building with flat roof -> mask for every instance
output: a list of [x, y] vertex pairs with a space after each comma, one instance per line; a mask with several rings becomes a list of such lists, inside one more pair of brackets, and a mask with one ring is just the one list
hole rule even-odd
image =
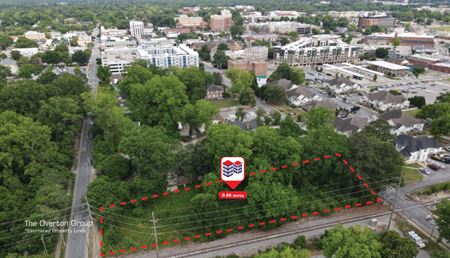
[[207, 25], [207, 23], [203, 21], [203, 17], [197, 16], [193, 16], [181, 15], [175, 18], [177, 25], [177, 26], [193, 28], [206, 27]]
[[148, 60], [150, 64], [159, 67], [164, 68], [168, 68], [173, 66], [182, 68], [186, 68], [190, 66], [199, 66], [199, 58], [198, 53], [184, 44], [178, 45], [180, 46], [147, 44], [139, 47], [136, 51], [137, 57], [140, 59]]
[[210, 20], [210, 26], [212, 31], [222, 31], [226, 32], [229, 31], [232, 25], [232, 15], [230, 11], [225, 9], [226, 10], [222, 10], [220, 15], [211, 15]]
[[398, 33], [394, 32], [389, 34], [379, 33], [368, 35], [364, 37], [363, 42], [368, 45], [391, 45], [396, 37], [400, 40], [400, 46], [424, 47], [433, 48], [435, 44], [433, 35], [418, 34], [412, 33]]
[[263, 22], [252, 24], [250, 25], [250, 29], [259, 33], [276, 33], [285, 34], [291, 32], [296, 32], [300, 34], [310, 34], [312, 29], [313, 25], [303, 24], [298, 22], [284, 21], [277, 21], [275, 22]]
[[280, 19], [283, 17], [292, 18], [296, 18], [303, 15], [307, 15], [306, 14], [305, 12], [289, 11], [286, 11], [276, 10], [274, 11], [270, 11], [267, 15], [268, 18], [271, 19]]
[[362, 53], [362, 49], [360, 46], [347, 44], [342, 41], [339, 36], [335, 35], [313, 35], [315, 36], [302, 38], [299, 40], [281, 47], [274, 47], [274, 57], [275, 63], [287, 63], [292, 66], [305, 66], [325, 64], [331, 64], [347, 62], [348, 63], [354, 63], [359, 62], [359, 57]]
[[113, 48], [105, 49], [101, 54], [102, 66], [108, 66], [112, 75], [119, 75], [124, 73], [125, 69], [131, 65], [136, 59], [135, 48], [130, 48], [125, 47], [123, 48]]
[[231, 69], [236, 69], [245, 71], [250, 71], [254, 73], [256, 77], [262, 78], [266, 78], [267, 76], [267, 62], [263, 61], [240, 60], [239, 60], [229, 60], [228, 63], [228, 68]]
[[381, 15], [372, 15], [365, 17], [360, 17], [359, 19], [358, 26], [361, 28], [367, 28], [375, 25], [385, 27], [391, 28], [395, 26], [396, 22], [396, 18], [390, 17], [384, 14]]
[[391, 76], [402, 76], [409, 72], [409, 67], [404, 66], [384, 61], [367, 61], [368, 65], [368, 68], [385, 74]]
[[135, 37], [136, 38], [142, 38], [144, 33], [144, 23], [141, 21], [130, 21], [129, 23], [129, 27], [131, 36]]
[[24, 36], [29, 39], [35, 41], [41, 41], [46, 39], [45, 34], [45, 33], [34, 31], [28, 31], [24, 33]]

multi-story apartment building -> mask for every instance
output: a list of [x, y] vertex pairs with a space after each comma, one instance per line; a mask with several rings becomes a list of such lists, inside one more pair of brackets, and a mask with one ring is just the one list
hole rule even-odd
[[350, 45], [341, 41], [339, 36], [335, 35], [316, 35], [311, 37], [306, 37], [282, 47], [274, 47], [274, 57], [275, 63], [287, 63], [292, 66], [305, 66], [325, 64], [346, 63], [355, 63], [359, 61], [359, 57], [362, 53], [362, 47], [355, 45]]
[[184, 68], [191, 66], [199, 67], [199, 57], [197, 52], [187, 46], [182, 44], [178, 46], [174, 46], [170, 44], [148, 44], [140, 46], [136, 51], [137, 58], [140, 59], [148, 60], [150, 64], [163, 68], [168, 68], [173, 66], [177, 67]]
[[197, 16], [193, 16], [181, 15], [175, 18], [175, 19], [177, 23], [177, 26], [192, 28], [196, 28], [203, 27], [207, 26], [207, 23], [203, 21], [203, 17]]
[[129, 24], [131, 37], [132, 36], [136, 38], [142, 38], [144, 33], [144, 23], [141, 21], [130, 21]]
[[361, 28], [367, 28], [371, 26], [377, 25], [379, 26], [391, 28], [395, 26], [396, 20], [395, 18], [387, 16], [388, 15], [382, 14], [380, 15], [372, 15], [365, 17], [360, 17], [359, 19], [358, 26]]
[[232, 25], [232, 15], [230, 11], [228, 10], [222, 10], [220, 15], [211, 15], [210, 20], [210, 26], [212, 31], [229, 31]]

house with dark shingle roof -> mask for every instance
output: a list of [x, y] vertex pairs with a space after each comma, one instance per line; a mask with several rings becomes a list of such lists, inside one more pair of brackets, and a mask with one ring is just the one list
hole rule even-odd
[[415, 118], [410, 115], [399, 110], [392, 111], [386, 112], [380, 115], [380, 118], [387, 121], [391, 127], [391, 133], [394, 135], [408, 134], [420, 132], [424, 130], [425, 121], [420, 119]]
[[356, 92], [360, 90], [361, 90], [361, 86], [358, 84], [344, 77], [336, 77], [332, 79], [325, 82], [325, 87], [331, 92], [335, 94], [340, 94]]
[[409, 101], [401, 94], [395, 95], [387, 91], [376, 91], [363, 96], [361, 103], [365, 105], [373, 108], [378, 111], [383, 112], [394, 110], [401, 110], [409, 107]]
[[350, 116], [352, 117], [342, 118], [337, 117], [334, 124], [336, 131], [345, 135], [349, 136], [354, 133], [361, 131], [364, 127], [368, 125], [369, 123], [368, 119], [363, 117], [357, 116]]
[[206, 96], [205, 98], [209, 100], [218, 100], [223, 98], [223, 94], [224, 90], [221, 86], [215, 85], [209, 85], [207, 88]]
[[420, 137], [415, 137], [407, 135], [401, 135], [396, 137], [396, 149], [404, 156], [407, 163], [417, 162], [422, 161], [420, 162], [426, 161], [429, 155], [442, 151], [442, 145], [437, 142], [434, 138], [424, 136]]

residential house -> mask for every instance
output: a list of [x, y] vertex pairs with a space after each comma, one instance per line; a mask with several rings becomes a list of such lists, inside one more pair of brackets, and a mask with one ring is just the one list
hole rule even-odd
[[420, 137], [415, 137], [407, 135], [400, 135], [396, 137], [396, 149], [404, 156], [406, 163], [422, 162], [426, 161], [429, 155], [442, 151], [442, 145], [440, 144], [433, 138], [424, 136]]
[[357, 92], [361, 90], [361, 86], [358, 84], [344, 77], [336, 77], [331, 80], [326, 81], [325, 86], [328, 90], [329, 91], [334, 94], [339, 94], [352, 93]]
[[223, 98], [223, 94], [224, 90], [221, 86], [215, 85], [210, 85], [207, 87], [206, 98], [206, 99], [211, 100], [216, 100], [221, 99]]
[[364, 127], [368, 125], [369, 123], [368, 119], [363, 117], [357, 116], [352, 116], [345, 118], [341, 118], [337, 117], [334, 123], [337, 132], [341, 133], [345, 135], [349, 136], [354, 133], [361, 131]]
[[319, 102], [323, 100], [323, 97], [318, 93], [317, 89], [313, 88], [306, 87], [294, 85], [290, 90], [286, 92], [287, 99], [289, 104], [294, 106], [301, 107], [307, 106], [307, 105], [312, 103], [313, 102]]
[[229, 107], [227, 108], [223, 108], [219, 110], [219, 113], [213, 121], [213, 124], [222, 123], [226, 123], [233, 124], [238, 126], [243, 130], [253, 130], [257, 128], [258, 126], [257, 119], [256, 108], [252, 107], [243, 107], [244, 109], [245, 114], [241, 122], [236, 116], [236, 112], [238, 107]]
[[391, 133], [394, 135], [410, 134], [418, 132], [423, 131], [424, 126], [426, 121], [419, 119], [415, 118], [410, 115], [399, 110], [392, 111], [386, 112], [380, 115], [380, 119], [385, 119], [391, 127]]
[[409, 102], [403, 95], [399, 94], [400, 95], [395, 95], [387, 91], [379, 91], [373, 92], [368, 94], [362, 98], [361, 103], [365, 105], [373, 108], [378, 111], [383, 112], [394, 110], [401, 110], [409, 107]]
[[337, 117], [334, 124], [336, 131], [345, 135], [349, 136], [352, 134], [360, 131], [371, 122], [378, 119], [377, 113], [364, 108], [360, 108], [355, 114], [351, 114], [346, 117]]

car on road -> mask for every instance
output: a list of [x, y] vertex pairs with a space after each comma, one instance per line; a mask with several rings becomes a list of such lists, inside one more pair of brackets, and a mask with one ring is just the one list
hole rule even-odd
[[429, 169], [425, 168], [420, 168], [419, 171], [424, 174], [429, 175], [431, 174], [431, 171]]
[[439, 166], [438, 166], [435, 164], [428, 164], [428, 167], [433, 170], [436, 171], [438, 171], [440, 169]]
[[409, 238], [411, 238], [416, 244], [420, 249], [423, 249], [425, 246], [421, 237], [417, 235], [418, 234], [414, 231], [409, 231], [407, 234]]

